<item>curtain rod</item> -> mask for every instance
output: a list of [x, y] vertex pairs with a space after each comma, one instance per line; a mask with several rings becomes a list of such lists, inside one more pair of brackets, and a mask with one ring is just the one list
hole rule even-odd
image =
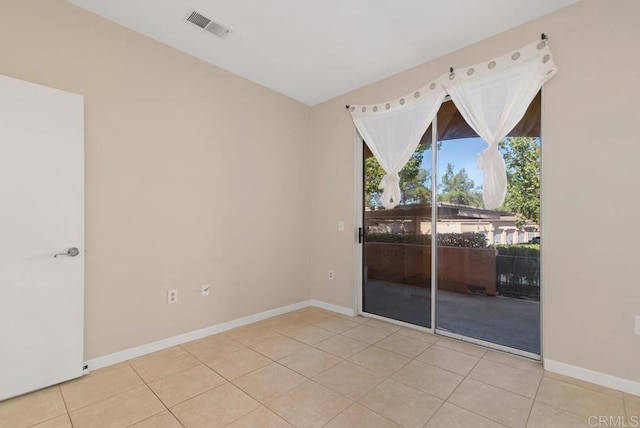
[[[541, 33], [541, 39], [542, 41], [546, 41], [548, 38], [546, 34], [545, 33]], [[449, 73], [453, 73], [454, 72], [454, 68], [452, 67], [449, 68]]]
[[[541, 40], [545, 41], [546, 39], [547, 41], [548, 37], [545, 33], [541, 33]], [[349, 109], [351, 105], [347, 104], [345, 105], [345, 109]], [[453, 73], [454, 69], [453, 67], [450, 67], [450, 73]], [[445, 101], [447, 101], [446, 98]], [[449, 98], [450, 100], [450, 97]]]

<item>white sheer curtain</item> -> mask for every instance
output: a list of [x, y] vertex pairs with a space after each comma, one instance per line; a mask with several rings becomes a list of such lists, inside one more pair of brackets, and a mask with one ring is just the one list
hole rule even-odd
[[518, 123], [524, 115], [529, 105], [543, 84], [557, 72], [546, 41], [542, 40], [528, 45], [519, 50], [484, 63], [453, 71], [444, 82], [445, 89], [467, 123], [490, 146], [478, 155], [477, 166], [483, 170], [483, 196], [485, 208], [494, 209], [502, 205], [505, 199], [507, 190], [507, 179], [504, 160], [498, 148], [498, 144]]
[[498, 149], [498, 144], [521, 120], [531, 102], [543, 84], [557, 72], [547, 41], [542, 39], [520, 49], [481, 64], [458, 69], [437, 79], [428, 85], [406, 96], [384, 103], [369, 105], [351, 105], [350, 110], [355, 126], [386, 173], [381, 182], [383, 206], [388, 209], [397, 205], [401, 199], [399, 172], [411, 157], [424, 133], [437, 113], [446, 94], [450, 95], [464, 119], [490, 147], [478, 154], [477, 166], [483, 170], [483, 198], [486, 209], [494, 209], [502, 205], [506, 196], [507, 182], [504, 159]]
[[403, 97], [385, 103], [370, 105], [350, 105], [350, 111], [356, 128], [385, 172], [380, 185], [383, 190], [381, 202], [385, 208], [390, 209], [396, 206], [401, 200], [400, 179], [398, 174], [412, 156], [420, 141], [440, 107], [445, 95], [441, 84], [432, 81], [432, 83]]

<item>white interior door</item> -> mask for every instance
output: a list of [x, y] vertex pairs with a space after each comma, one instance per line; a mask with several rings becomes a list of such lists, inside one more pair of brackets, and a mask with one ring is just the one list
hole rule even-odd
[[[83, 97], [0, 75], [0, 390], [0, 400], [81, 376], [83, 363], [84, 262], [84, 135]], [[55, 253], [65, 254], [54, 258]]]

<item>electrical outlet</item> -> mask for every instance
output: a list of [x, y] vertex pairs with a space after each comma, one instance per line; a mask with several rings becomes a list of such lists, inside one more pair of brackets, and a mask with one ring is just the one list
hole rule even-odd
[[209, 296], [211, 287], [209, 284], [202, 284], [201, 287], [201, 295], [202, 297], [206, 297]]
[[167, 290], [167, 303], [170, 304], [174, 304], [178, 302], [178, 291], [177, 289]]
[[328, 273], [328, 279], [333, 280], [334, 278], [334, 272], [333, 270], [329, 270]]

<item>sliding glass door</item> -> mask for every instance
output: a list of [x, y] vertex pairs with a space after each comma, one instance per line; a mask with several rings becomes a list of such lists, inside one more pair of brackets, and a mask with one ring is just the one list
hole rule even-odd
[[[503, 206], [493, 210], [485, 209], [482, 196], [483, 171], [476, 167], [476, 156], [487, 146], [464, 121], [452, 102], [444, 102], [437, 117], [438, 144], [431, 145], [431, 128], [427, 131], [413, 157], [401, 174], [402, 202], [396, 207], [387, 211], [380, 206], [378, 185], [383, 172], [364, 144], [363, 277], [363, 312], [430, 328], [437, 333], [493, 346], [532, 357], [540, 354], [540, 149], [540, 97], [538, 93], [521, 122], [500, 144], [508, 174], [508, 194]], [[432, 278], [432, 250], [436, 253], [435, 278]], [[436, 221], [432, 223], [432, 204], [435, 200]], [[435, 308], [435, 326], [431, 320], [432, 308]], [[433, 225], [437, 239], [432, 243]]]

